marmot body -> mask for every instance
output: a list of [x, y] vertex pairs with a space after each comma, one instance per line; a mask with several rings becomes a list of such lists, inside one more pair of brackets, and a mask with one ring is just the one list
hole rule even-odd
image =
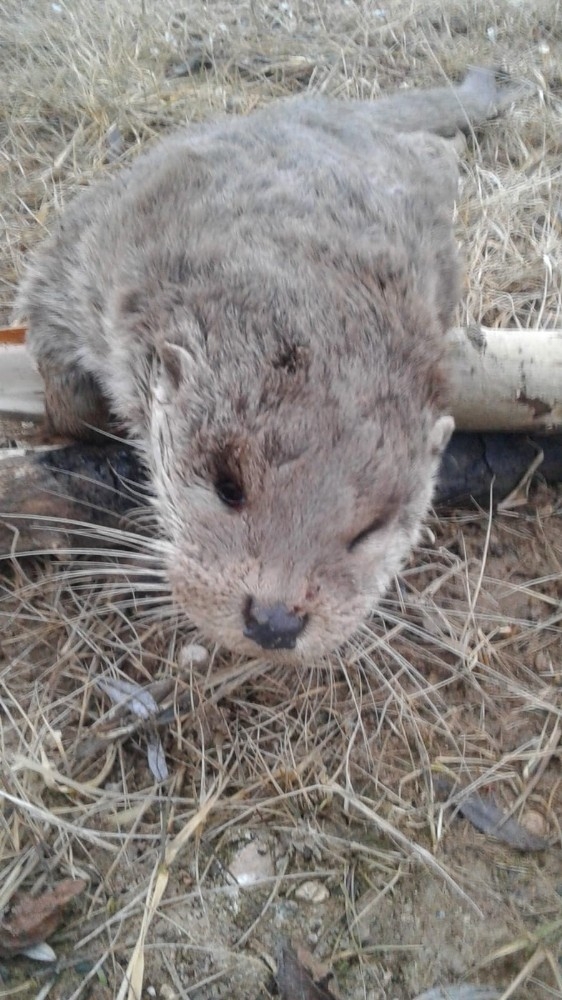
[[445, 141], [415, 129], [449, 133], [490, 116], [496, 96], [493, 74], [474, 70], [461, 87], [399, 95], [373, 103], [310, 98], [289, 99], [248, 116], [195, 126], [164, 140], [129, 169], [77, 197], [32, 261], [15, 308], [29, 323], [29, 343], [45, 379], [48, 416], [54, 431], [86, 437], [89, 427], [126, 426], [149, 468], [173, 596], [208, 637], [236, 651], [281, 650], [284, 658], [308, 658], [330, 650], [350, 635], [374, 606], [411, 549], [430, 501], [438, 460], [454, 426], [446, 411], [446, 380], [443, 369], [444, 336], [458, 299], [458, 264], [451, 223], [457, 180], [456, 158]]

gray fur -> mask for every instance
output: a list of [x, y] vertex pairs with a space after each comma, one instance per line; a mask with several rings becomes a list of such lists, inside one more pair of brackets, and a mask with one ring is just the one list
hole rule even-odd
[[[457, 185], [456, 159], [445, 140], [412, 129], [425, 127], [450, 134], [457, 126], [487, 118], [495, 102], [494, 75], [478, 70], [459, 88], [404, 94], [373, 103], [303, 97], [276, 103], [250, 116], [196, 126], [167, 138], [116, 178], [94, 186], [72, 203], [30, 264], [15, 307], [29, 323], [29, 343], [45, 378], [49, 420], [57, 432], [86, 435], [83, 420], [98, 427], [125, 426], [143, 453], [152, 476], [173, 593], [190, 617], [212, 638], [238, 651], [258, 651], [243, 635], [243, 607], [249, 596], [266, 605], [281, 602], [308, 621], [295, 655], [306, 658], [340, 645], [373, 607], [410, 551], [429, 503], [436, 466], [453, 427], [447, 412], [442, 340], [458, 298], [458, 265], [451, 220]], [[216, 478], [228, 474], [241, 482], [247, 501], [238, 511], [227, 507], [215, 493]], [[352, 540], [376, 520], [372, 534], [353, 546]]]

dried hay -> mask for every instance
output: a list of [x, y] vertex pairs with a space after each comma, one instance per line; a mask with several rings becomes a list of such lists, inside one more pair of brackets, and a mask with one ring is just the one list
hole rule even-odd
[[[105, 551], [72, 561], [5, 564], [0, 593], [0, 911], [19, 888], [36, 893], [67, 876], [88, 880], [67, 930], [53, 942], [60, 964], [38, 976], [37, 966], [17, 959], [0, 996], [124, 997], [265, 997], [271, 995], [271, 962], [285, 936], [298, 936], [335, 968], [345, 997], [412, 997], [422, 989], [466, 975], [497, 983], [503, 996], [550, 997], [560, 993], [560, 780], [562, 536], [556, 494], [545, 491], [490, 518], [479, 510], [437, 521], [383, 609], [350, 646], [314, 670], [289, 671], [211, 653], [208, 663], [193, 663], [185, 646], [199, 640], [179, 621], [162, 584], [157, 548], [141, 537], [114, 540], [127, 549], [120, 562]], [[0, 201], [5, 237], [0, 248], [0, 322], [5, 322], [23, 257], [79, 186], [119, 166], [165, 130], [219, 111], [242, 112], [276, 97], [310, 87], [340, 96], [375, 97], [384, 90], [460, 75], [468, 63], [499, 64], [535, 85], [535, 93], [468, 143], [457, 229], [467, 257], [467, 289], [459, 322], [530, 328], [561, 325], [562, 238], [562, 19], [558, 0], [362, 3], [319, 0], [189, 3], [112, 0], [3, 1], [1, 46]], [[537, 856], [517, 853], [474, 830], [438, 802], [438, 780], [443, 774], [474, 790], [491, 789], [506, 812], [559, 845]], [[272, 875], [257, 889], [238, 888], [228, 870], [243, 845], [254, 839], [273, 860]], [[158, 707], [155, 717], [140, 719], [126, 707], [112, 708], [99, 677], [133, 681], [149, 689]], [[157, 787], [147, 765], [147, 746], [163, 741], [170, 778]], [[304, 903], [297, 890], [311, 881], [328, 889], [324, 902]]]

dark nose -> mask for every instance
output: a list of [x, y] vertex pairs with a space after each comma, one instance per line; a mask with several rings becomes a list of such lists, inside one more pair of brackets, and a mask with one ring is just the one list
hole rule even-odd
[[291, 649], [295, 647], [297, 639], [306, 625], [306, 617], [301, 617], [291, 611], [283, 604], [279, 603], [269, 606], [263, 605], [253, 598], [249, 598], [244, 613], [246, 625], [244, 629], [244, 634], [265, 649]]

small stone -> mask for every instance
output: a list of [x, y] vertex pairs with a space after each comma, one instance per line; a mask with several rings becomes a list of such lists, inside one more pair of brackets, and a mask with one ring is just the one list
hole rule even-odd
[[530, 833], [541, 838], [545, 838], [548, 834], [548, 830], [545, 818], [541, 813], [536, 810], [529, 810], [522, 818], [522, 826]]
[[537, 673], [542, 674], [548, 673], [553, 674], [553, 668], [551, 659], [548, 653], [543, 650], [539, 650], [536, 655], [534, 661], [534, 666]]
[[188, 669], [191, 667], [201, 668], [207, 665], [210, 657], [207, 649], [200, 644], [192, 643], [190, 644], [185, 644], [181, 649], [178, 656], [178, 666], [182, 669]]
[[233, 856], [228, 867], [231, 874], [239, 885], [244, 886], [254, 885], [274, 877], [274, 865], [268, 845], [258, 839], [255, 839], [244, 845]]
[[302, 883], [296, 890], [294, 894], [295, 898], [316, 905], [326, 901], [329, 897], [329, 891], [323, 883], [311, 880]]

